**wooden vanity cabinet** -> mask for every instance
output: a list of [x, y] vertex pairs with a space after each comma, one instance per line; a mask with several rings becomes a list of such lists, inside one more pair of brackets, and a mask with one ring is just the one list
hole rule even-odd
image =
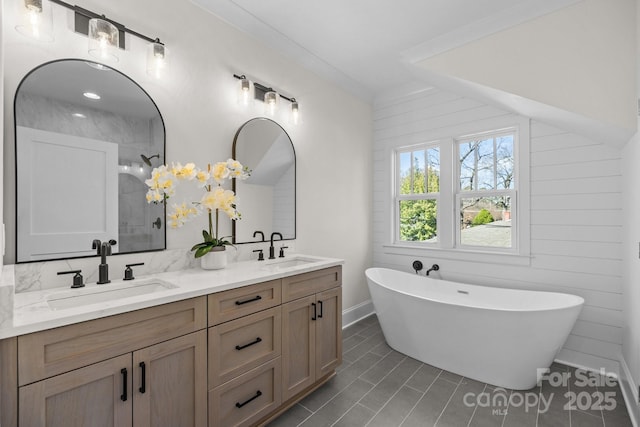
[[207, 421], [206, 382], [207, 363], [206, 298], [201, 297], [63, 327], [18, 337], [19, 426], [71, 427], [98, 426], [203, 426]]
[[330, 373], [341, 363], [342, 357], [341, 318], [342, 314], [341, 303], [341, 268], [334, 267], [283, 279], [283, 303], [282, 309], [283, 323], [283, 347], [282, 351], [283, 367], [283, 382], [282, 386], [283, 402], [302, 392]]
[[341, 267], [337, 266], [199, 297], [20, 336], [0, 341], [0, 422], [4, 425], [62, 427], [202, 427], [224, 427], [264, 425], [328, 380], [341, 360]]
[[[209, 296], [209, 427], [227, 427], [263, 425], [304, 397], [328, 379], [341, 361], [341, 267], [339, 266], [214, 294]], [[212, 309], [225, 315], [212, 317]]]

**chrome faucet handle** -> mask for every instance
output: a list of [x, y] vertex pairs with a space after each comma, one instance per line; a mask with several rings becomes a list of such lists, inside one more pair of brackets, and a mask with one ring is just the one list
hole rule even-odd
[[57, 272], [58, 275], [70, 274], [74, 274], [73, 281], [71, 288], [80, 288], [86, 286], [83, 282], [83, 277], [81, 273], [81, 270], [72, 270], [68, 271], [65, 271]]

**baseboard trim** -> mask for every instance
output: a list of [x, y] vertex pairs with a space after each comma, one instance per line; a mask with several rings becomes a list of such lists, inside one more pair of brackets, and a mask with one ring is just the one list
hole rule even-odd
[[638, 403], [639, 399], [638, 392], [638, 386], [635, 382], [624, 357], [620, 357], [621, 375], [619, 383], [621, 388], [624, 400], [630, 417], [634, 426], [637, 427], [640, 425], [640, 407]]
[[367, 317], [375, 313], [372, 301], [371, 300], [367, 300], [361, 303], [343, 310], [342, 315], [342, 327], [343, 329], [362, 319]]

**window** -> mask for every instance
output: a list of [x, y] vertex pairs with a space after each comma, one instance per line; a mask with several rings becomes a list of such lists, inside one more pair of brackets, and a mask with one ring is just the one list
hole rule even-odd
[[397, 168], [399, 172], [397, 183], [397, 215], [399, 219], [398, 240], [414, 242], [437, 242], [438, 234], [437, 220], [438, 200], [440, 184], [440, 152], [438, 146], [421, 146], [399, 151], [397, 155]]
[[[528, 233], [518, 231], [519, 224], [528, 224], [528, 194], [519, 188], [519, 179], [528, 177], [528, 123], [521, 126], [499, 129], [399, 148], [394, 151], [394, 245], [417, 247], [428, 249], [505, 254], [528, 254]], [[518, 205], [523, 213], [518, 217]], [[521, 151], [527, 153], [519, 158]]]
[[458, 220], [456, 243], [461, 247], [511, 249], [515, 247], [513, 228], [512, 210], [515, 198], [514, 153], [515, 129], [506, 132], [491, 134], [457, 140], [455, 144], [457, 151], [459, 182], [456, 197], [456, 216]]

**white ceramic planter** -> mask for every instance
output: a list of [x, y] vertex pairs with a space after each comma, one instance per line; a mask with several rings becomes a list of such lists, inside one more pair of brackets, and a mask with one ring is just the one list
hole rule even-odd
[[221, 269], [225, 268], [227, 264], [227, 258], [226, 247], [221, 246], [219, 247], [214, 247], [210, 252], [205, 255], [201, 257], [201, 268], [206, 270], [210, 270]]

